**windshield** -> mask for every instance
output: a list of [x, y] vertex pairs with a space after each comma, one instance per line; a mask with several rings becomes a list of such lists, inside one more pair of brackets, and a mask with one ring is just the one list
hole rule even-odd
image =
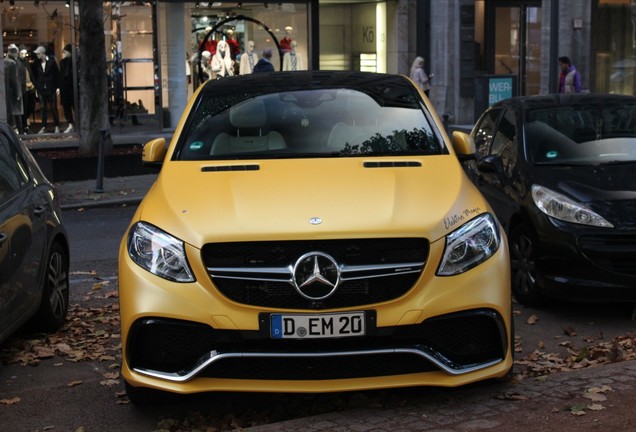
[[628, 163], [636, 160], [636, 105], [628, 104], [586, 104], [579, 104], [572, 106], [561, 106], [531, 110], [527, 113], [524, 132], [527, 153], [536, 164], [578, 164], [593, 165], [607, 163]]
[[436, 155], [448, 153], [423, 104], [415, 92], [406, 84], [386, 92], [366, 93], [352, 88], [327, 88], [281, 91], [278, 87], [270, 93], [262, 86], [252, 92], [249, 88], [231, 93], [202, 93], [180, 139], [174, 159], [189, 160], [331, 157], [415, 155]]

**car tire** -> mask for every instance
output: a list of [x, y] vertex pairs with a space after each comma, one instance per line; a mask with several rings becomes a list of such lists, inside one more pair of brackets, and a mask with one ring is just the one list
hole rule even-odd
[[511, 285], [512, 293], [516, 300], [525, 305], [536, 306], [542, 303], [542, 297], [536, 271], [537, 260], [536, 253], [536, 238], [530, 228], [526, 224], [521, 224], [514, 227], [509, 234], [509, 241], [511, 272]]
[[40, 307], [33, 320], [34, 325], [41, 331], [52, 332], [58, 329], [64, 324], [68, 312], [69, 302], [69, 259], [67, 250], [58, 242], [54, 242], [49, 252], [46, 263], [45, 272], [42, 283], [42, 297]]

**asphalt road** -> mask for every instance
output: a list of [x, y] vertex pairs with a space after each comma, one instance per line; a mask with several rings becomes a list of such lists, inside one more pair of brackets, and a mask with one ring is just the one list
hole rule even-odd
[[[23, 366], [18, 363], [5, 364], [0, 367], [0, 402], [0, 431], [77, 431], [125, 431], [185, 430], [202, 422], [219, 430], [229, 430], [315, 414], [369, 408], [379, 411], [400, 405], [408, 399], [436, 396], [442, 400], [462, 398], [463, 390], [441, 389], [409, 389], [343, 394], [309, 395], [209, 394], [178, 398], [166, 405], [140, 410], [126, 403], [121, 378], [117, 377], [117, 324], [101, 317], [99, 310], [108, 309], [111, 321], [117, 302], [116, 293], [117, 249], [135, 207], [119, 207], [65, 211], [64, 217], [71, 239], [72, 303], [76, 304], [70, 334], [97, 321], [100, 330], [91, 334], [97, 345], [109, 346], [109, 350], [92, 360], [81, 358], [75, 361], [58, 355], [42, 359], [36, 366]], [[636, 321], [632, 321], [632, 306], [619, 304], [581, 305], [573, 303], [555, 303], [540, 309], [527, 308], [514, 304], [517, 346], [516, 359], [525, 358], [537, 351], [567, 356], [582, 349], [636, 331]], [[28, 343], [31, 335], [18, 334], [0, 347], [0, 361], [17, 342]], [[486, 388], [485, 392], [506, 391], [506, 384]], [[466, 399], [466, 410], [473, 409], [476, 399]], [[466, 395], [481, 391], [471, 387]], [[106, 331], [108, 339], [101, 339]]]

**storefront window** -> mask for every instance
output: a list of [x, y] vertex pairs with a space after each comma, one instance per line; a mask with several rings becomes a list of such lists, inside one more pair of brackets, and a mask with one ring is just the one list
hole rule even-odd
[[[63, 65], [65, 70], [64, 102], [67, 108], [71, 110], [75, 103], [74, 86], [77, 82], [76, 78], [77, 62], [71, 57], [78, 52], [73, 47], [74, 40], [71, 29], [76, 28], [71, 21], [72, 17], [71, 11], [66, 1], [21, 1], [9, 2], [3, 1], [0, 5], [2, 28], [3, 55], [7, 55], [10, 46], [15, 45], [18, 50], [17, 61], [21, 61], [29, 65], [29, 70], [33, 69], [36, 56], [34, 52], [38, 46], [44, 47], [48, 58], [54, 61], [59, 70], [61, 61], [66, 58]], [[46, 115], [42, 109], [42, 105], [36, 96], [35, 86], [29, 85], [23, 100], [20, 118], [11, 117], [7, 119], [20, 133], [55, 132], [73, 131], [68, 124], [72, 122], [73, 111], [68, 111], [59, 103], [61, 98], [51, 98], [53, 105], [47, 103]], [[70, 55], [63, 52], [65, 48], [71, 49]], [[47, 120], [46, 129], [43, 120], [44, 114]], [[25, 81], [19, 84], [26, 86], [26, 75]], [[9, 99], [5, 98], [2, 103], [6, 103]]]
[[109, 94], [109, 111], [112, 123], [119, 126], [130, 119], [132, 124], [139, 124], [141, 116], [152, 115], [156, 113], [155, 99], [158, 80], [153, 54], [154, 50], [154, 34], [153, 17], [154, 11], [151, 3], [133, 2], [111, 2], [104, 5], [104, 13], [108, 19], [105, 24], [106, 36], [106, 55], [108, 66]]
[[252, 73], [258, 62], [266, 54], [271, 53], [270, 62], [275, 70], [305, 70], [309, 68], [307, 3], [237, 2], [195, 2], [188, 6], [191, 25], [189, 56], [192, 90], [196, 89], [200, 82], [207, 79], [221, 79], [227, 76]]
[[596, 44], [596, 91], [600, 93], [611, 93], [632, 95], [636, 94], [636, 0], [600, 0], [598, 5], [597, 18], [593, 30], [592, 38]]
[[382, 2], [376, 3], [342, 2], [342, 4], [326, 3], [320, 5], [320, 26], [319, 30], [320, 40], [320, 70], [355, 70], [375, 72], [386, 72], [386, 33], [385, 29], [386, 17], [386, 4]]

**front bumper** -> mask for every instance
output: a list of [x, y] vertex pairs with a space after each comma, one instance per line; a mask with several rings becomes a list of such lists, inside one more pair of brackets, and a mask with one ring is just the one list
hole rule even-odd
[[[441, 278], [434, 275], [444, 245], [431, 245], [430, 258], [414, 288], [396, 300], [323, 312], [364, 311], [372, 322], [366, 336], [357, 338], [302, 340], [274, 340], [268, 337], [269, 315], [278, 309], [239, 304], [219, 294], [200, 260], [190, 259], [197, 283], [177, 284], [155, 277], [131, 262], [124, 250], [120, 250], [120, 303], [123, 351], [122, 375], [129, 384], [182, 393], [209, 391], [257, 391], [324, 392], [426, 385], [455, 386], [505, 375], [512, 366], [510, 300], [508, 252], [504, 244], [491, 259], [462, 275]], [[316, 310], [300, 309], [287, 312], [316, 314]], [[198, 250], [188, 249], [188, 257], [197, 257]]]
[[550, 297], [567, 300], [600, 302], [607, 301], [615, 301], [632, 302], [636, 301], [636, 232], [607, 229], [595, 229], [584, 227], [578, 227], [541, 217], [536, 229], [539, 234], [538, 262], [537, 271], [542, 293]]

